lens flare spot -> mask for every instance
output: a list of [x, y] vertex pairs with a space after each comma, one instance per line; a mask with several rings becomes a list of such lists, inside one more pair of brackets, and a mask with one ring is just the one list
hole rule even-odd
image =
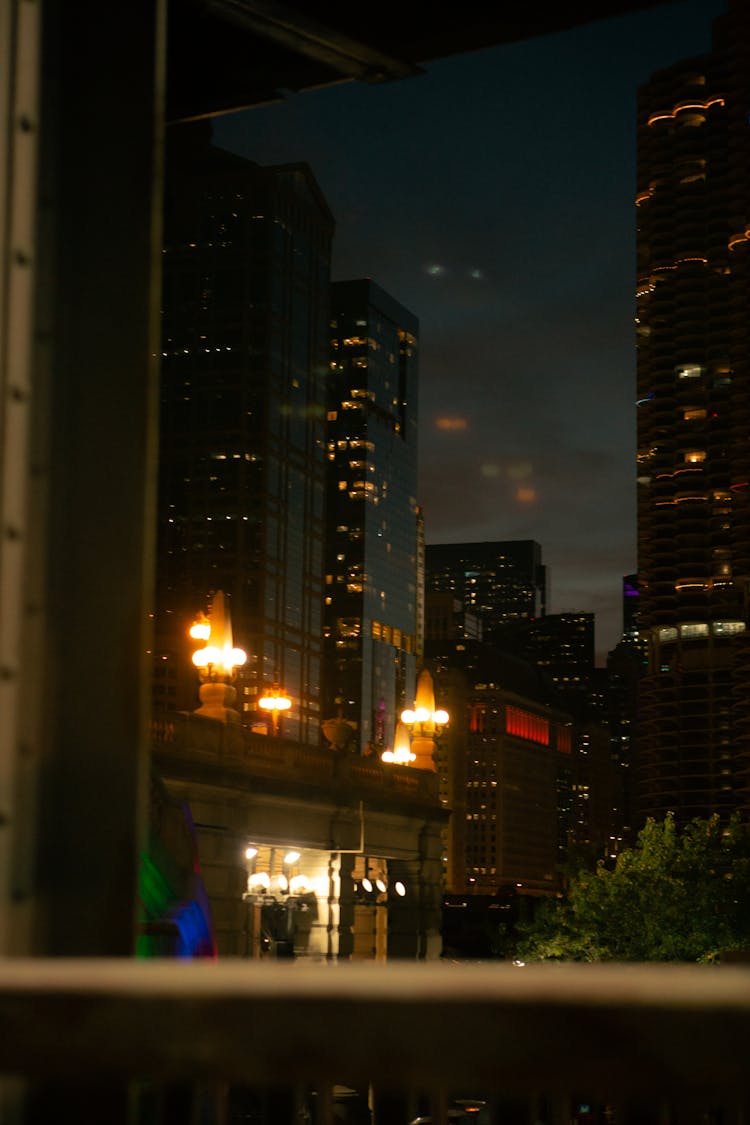
[[486, 463], [481, 466], [481, 475], [488, 478], [496, 478], [500, 476], [501, 470], [497, 464], [491, 463]]
[[441, 430], [446, 431], [461, 431], [468, 429], [468, 422], [466, 418], [458, 416], [443, 416], [436, 419], [436, 427]]
[[527, 486], [519, 486], [516, 492], [516, 498], [519, 503], [526, 504], [531, 504], [535, 502], [537, 498], [537, 494], [534, 488]]
[[530, 462], [519, 462], [510, 465], [507, 471], [511, 480], [517, 481], [521, 481], [529, 477], [533, 471], [533, 467]]
[[483, 270], [479, 268], [474, 268], [469, 271], [469, 277], [474, 280], [482, 280], [485, 278], [485, 274]]
[[432, 277], [441, 277], [445, 275], [446, 269], [444, 265], [436, 262], [428, 263], [424, 266], [425, 273]]

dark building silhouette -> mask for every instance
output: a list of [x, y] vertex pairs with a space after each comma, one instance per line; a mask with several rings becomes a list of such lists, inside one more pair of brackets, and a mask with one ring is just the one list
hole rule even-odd
[[462, 602], [451, 593], [428, 592], [425, 597], [425, 637], [431, 640], [444, 640], [463, 637], [475, 640], [482, 640], [482, 627], [479, 618], [474, 614], [466, 611]]
[[750, 378], [748, 348], [750, 229], [750, 17], [746, 5], [737, 3], [716, 22], [713, 53], [681, 62], [654, 75], [640, 91], [638, 117], [638, 279], [637, 334], [638, 344], [639, 626], [648, 643], [648, 671], [641, 683], [638, 740], [640, 814], [660, 816], [672, 808], [681, 820], [747, 806], [749, 709], [747, 618], [747, 586], [750, 573]]
[[586, 710], [590, 705], [594, 683], [595, 661], [595, 619], [593, 613], [558, 613], [536, 618], [525, 626], [518, 645], [519, 654], [532, 663], [549, 677], [564, 706], [575, 713]]
[[336, 282], [331, 289], [331, 353], [327, 405], [327, 499], [325, 573], [325, 659], [324, 718], [340, 715], [354, 726], [359, 749], [381, 750], [392, 746], [395, 724], [402, 709], [413, 701], [417, 642], [417, 580], [421, 537], [417, 497], [417, 406], [418, 320], [371, 280]]
[[635, 643], [640, 643], [639, 623], [639, 610], [640, 586], [637, 573], [623, 576], [623, 640]]
[[306, 741], [318, 742], [322, 633], [325, 437], [325, 393], [328, 353], [329, 260], [334, 221], [310, 171], [305, 165], [266, 168], [211, 147], [198, 129], [178, 130], [169, 153], [165, 217], [157, 598], [156, 707], [192, 706], [194, 684], [184, 630], [217, 588], [227, 595], [236, 641], [249, 655], [240, 683], [240, 703], [247, 724], [257, 720], [256, 700], [276, 680], [292, 698], [292, 709], [284, 719], [285, 734]]
[[547, 576], [540, 545], [531, 540], [442, 544], [431, 544], [426, 547], [426, 592], [431, 593], [452, 593], [464, 606], [465, 610], [479, 617], [482, 623], [484, 638], [493, 638], [512, 630], [518, 623], [545, 614], [547, 601]]

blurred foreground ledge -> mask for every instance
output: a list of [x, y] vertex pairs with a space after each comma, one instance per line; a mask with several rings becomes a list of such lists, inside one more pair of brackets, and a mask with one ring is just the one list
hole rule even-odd
[[18, 960], [0, 961], [0, 1069], [6, 1074], [84, 1082], [87, 1075], [122, 1080], [305, 1084], [380, 1083], [394, 1089], [461, 1089], [513, 1096], [582, 1090], [599, 1099], [658, 1097], [737, 1107], [748, 1103], [750, 1079], [746, 1050], [750, 1039], [750, 968], [738, 965], [708, 966], [404, 963], [276, 964], [106, 960]]

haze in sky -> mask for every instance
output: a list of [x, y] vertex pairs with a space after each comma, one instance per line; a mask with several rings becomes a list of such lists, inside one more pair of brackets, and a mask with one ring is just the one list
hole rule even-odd
[[622, 575], [635, 570], [635, 338], [634, 334], [636, 101], [638, 85], [663, 66], [711, 50], [711, 20], [726, 9], [723, 0], [690, 0], [560, 33], [430, 63], [422, 76], [376, 87], [344, 83], [214, 120], [214, 142], [263, 164], [307, 161], [336, 219], [333, 278], [371, 277], [418, 316], [421, 325], [419, 502], [424, 506], [427, 543], [531, 538], [540, 542], [550, 576], [550, 612], [596, 612], [599, 662], [620, 638]]

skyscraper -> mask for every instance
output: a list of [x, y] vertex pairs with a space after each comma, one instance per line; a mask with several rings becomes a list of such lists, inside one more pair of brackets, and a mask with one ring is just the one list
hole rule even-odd
[[370, 279], [334, 283], [331, 300], [331, 349], [327, 433], [327, 517], [325, 585], [325, 718], [340, 714], [356, 727], [358, 748], [392, 746], [396, 717], [413, 699], [416, 654], [420, 520], [417, 504], [417, 376], [418, 320]]
[[465, 609], [479, 617], [482, 622], [484, 634], [488, 639], [505, 628], [544, 614], [547, 600], [547, 576], [539, 544], [530, 540], [439, 544], [428, 545], [426, 549], [426, 589], [430, 592], [453, 595], [462, 602]]
[[640, 92], [638, 118], [638, 252], [637, 327], [638, 355], [639, 625], [649, 647], [649, 669], [640, 686], [638, 800], [642, 816], [674, 810], [681, 819], [747, 806], [748, 720], [747, 594], [750, 571], [750, 377], [748, 347], [750, 228], [750, 21], [746, 5], [733, 2], [729, 15], [716, 21], [713, 52], [657, 72]]
[[194, 129], [178, 132], [170, 152], [165, 220], [158, 570], [157, 579], [157, 659], [164, 703], [190, 705], [180, 697], [180, 671], [188, 666], [183, 629], [219, 588], [227, 595], [236, 642], [248, 652], [248, 666], [240, 685], [240, 703], [248, 723], [259, 718], [255, 707], [262, 690], [278, 680], [293, 701], [285, 723], [285, 734], [318, 742], [322, 620], [325, 392], [330, 248], [334, 222], [309, 169], [303, 165], [266, 168], [214, 148]]
[[566, 709], [576, 714], [590, 707], [595, 668], [595, 619], [593, 613], [560, 613], [547, 615], [530, 621], [519, 638], [518, 653], [548, 676]]

